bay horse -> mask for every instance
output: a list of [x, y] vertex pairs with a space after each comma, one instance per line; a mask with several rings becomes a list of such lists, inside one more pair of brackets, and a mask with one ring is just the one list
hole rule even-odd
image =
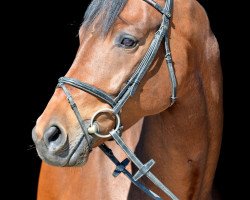
[[[149, 188], [150, 192], [158, 195], [155, 199], [208, 200], [212, 198], [212, 185], [220, 150], [223, 122], [222, 89], [222, 74], [220, 65], [219, 48], [215, 37], [210, 28], [208, 18], [204, 10], [196, 0], [173, 0], [159, 0], [155, 1], [151, 0], [93, 0], [86, 11], [83, 23], [79, 31], [80, 45], [73, 64], [65, 76], [59, 79], [59, 83], [52, 97], [44, 111], [37, 121], [32, 133], [32, 137], [39, 155], [43, 161], [39, 178], [38, 199], [70, 199], [74, 200], [83, 199], [150, 199], [146, 193], [140, 190], [122, 175], [116, 178], [109, 175], [116, 168], [114, 175], [127, 172], [135, 172], [139, 161], [145, 163], [130, 180], [137, 183], [134, 177]], [[103, 148], [104, 142], [112, 149], [119, 160], [129, 157], [133, 164], [128, 164], [126, 159], [114, 166], [98, 147]], [[153, 173], [159, 179], [162, 187], [150, 181]], [[164, 187], [169, 189], [169, 193], [165, 193]], [[160, 41], [165, 38], [165, 43]]]

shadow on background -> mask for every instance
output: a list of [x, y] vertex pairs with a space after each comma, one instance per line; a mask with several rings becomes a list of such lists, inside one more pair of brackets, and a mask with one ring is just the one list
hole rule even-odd
[[[44, 0], [45, 1], [36, 1], [29, 4], [30, 9], [24, 9], [25, 15], [16, 20], [22, 26], [17, 31], [16, 39], [18, 45], [16, 45], [17, 56], [13, 62], [17, 65], [15, 73], [21, 76], [21, 87], [16, 90], [22, 90], [22, 95], [17, 97], [20, 103], [18, 106], [19, 111], [18, 122], [18, 127], [17, 138], [18, 148], [22, 150], [22, 159], [19, 170], [11, 173], [17, 173], [17, 180], [9, 185], [13, 186], [23, 186], [21, 192], [17, 196], [24, 199], [35, 199], [39, 171], [41, 162], [36, 153], [31, 138], [31, 131], [37, 118], [44, 109], [52, 94], [57, 83], [57, 79], [65, 74], [70, 66], [73, 60], [78, 47], [78, 30], [82, 20], [84, 12], [89, 1], [82, 1], [78, 0], [65, 2]], [[243, 172], [239, 171], [241, 146], [240, 133], [236, 138], [234, 134], [240, 131], [237, 122], [238, 118], [230, 114], [235, 108], [231, 105], [236, 101], [232, 97], [231, 90], [235, 87], [232, 82], [234, 71], [234, 66], [231, 49], [232, 45], [230, 31], [231, 26], [227, 24], [231, 15], [229, 9], [225, 9], [222, 1], [208, 0], [202, 0], [201, 2], [207, 11], [211, 22], [211, 27], [219, 42], [221, 51], [221, 56], [224, 78], [225, 120], [223, 141], [221, 154], [215, 181], [216, 188], [221, 195], [222, 199], [240, 199], [237, 196], [240, 191], [235, 188], [240, 181], [240, 176], [243, 176]], [[9, 194], [10, 197], [17, 194]], [[236, 124], [231, 123], [233, 120]]]

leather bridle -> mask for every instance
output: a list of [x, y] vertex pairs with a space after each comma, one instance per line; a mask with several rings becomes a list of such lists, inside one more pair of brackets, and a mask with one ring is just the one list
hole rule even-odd
[[[156, 162], [152, 159], [145, 164], [142, 163], [123, 141], [121, 137], [122, 126], [120, 122], [120, 111], [128, 99], [135, 94], [138, 86], [150, 67], [154, 59], [164, 37], [165, 48], [166, 52], [165, 57], [171, 81], [172, 93], [170, 98], [171, 102], [169, 106], [173, 105], [176, 100], [176, 93], [177, 83], [174, 71], [171, 53], [170, 51], [168, 33], [173, 4], [173, 0], [166, 0], [166, 4], [163, 8], [153, 0], [143, 0], [152, 6], [163, 15], [161, 24], [152, 41], [145, 55], [136, 70], [119, 93], [115, 98], [103, 91], [93, 86], [75, 79], [67, 77], [62, 77], [59, 79], [57, 87], [62, 88], [73, 111], [74, 111], [83, 133], [83, 137], [85, 137], [89, 147], [90, 152], [91, 150], [90, 134], [89, 130], [81, 116], [76, 104], [72, 96], [66, 87], [65, 84], [69, 85], [89, 93], [101, 99], [110, 105], [112, 109], [102, 109], [96, 112], [91, 119], [90, 126], [96, 128], [94, 134], [100, 137], [112, 137], [127, 155], [129, 159], [119, 162], [111, 150], [104, 144], [99, 146], [103, 152], [107, 155], [116, 166], [113, 176], [118, 176], [122, 171], [134, 184], [148, 195], [154, 199], [163, 199], [138, 181], [142, 176], [146, 176], [160, 189], [173, 200], [179, 200], [165, 185], [150, 172], [151, 168]], [[114, 115], [116, 119], [116, 127], [112, 130], [107, 135], [103, 135], [98, 132], [98, 128], [95, 122], [95, 117], [101, 113], [110, 113]], [[130, 160], [137, 166], [139, 170], [134, 176], [125, 169]]]

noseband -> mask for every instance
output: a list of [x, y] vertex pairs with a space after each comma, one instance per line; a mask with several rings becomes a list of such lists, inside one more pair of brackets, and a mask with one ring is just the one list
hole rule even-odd
[[[172, 93], [170, 99], [170, 106], [173, 105], [176, 100], [176, 93], [177, 83], [174, 71], [171, 53], [169, 46], [168, 33], [173, 4], [173, 0], [167, 0], [164, 8], [153, 0], [143, 0], [152, 6], [163, 15], [161, 25], [154, 37], [145, 55], [136, 70], [120, 92], [115, 98], [103, 91], [93, 86], [75, 79], [67, 77], [61, 77], [58, 82], [58, 87], [62, 88], [67, 98], [70, 105], [76, 116], [89, 147], [91, 151], [90, 136], [90, 132], [86, 126], [82, 118], [75, 102], [72, 96], [64, 84], [70, 85], [93, 95], [101, 99], [110, 105], [113, 109], [102, 109], [96, 112], [93, 116], [90, 124], [92, 129], [95, 128], [95, 119], [98, 114], [103, 113], [110, 113], [114, 115], [116, 119], [116, 127], [112, 130], [107, 135], [99, 134], [97, 128], [94, 132], [95, 135], [99, 137], [112, 137], [127, 155], [129, 157], [120, 163], [111, 151], [104, 143], [98, 147], [105, 153], [116, 166], [113, 176], [117, 176], [121, 173], [125, 174], [134, 184], [149, 196], [154, 199], [163, 199], [138, 181], [142, 176], [146, 176], [160, 189], [173, 200], [179, 200], [157, 177], [156, 178], [150, 170], [155, 163], [156, 162], [152, 159], [145, 164], [142, 163], [123, 141], [120, 135], [122, 130], [122, 127], [120, 121], [120, 111], [129, 98], [134, 95], [141, 81], [150, 67], [154, 59], [164, 37], [164, 41], [166, 53], [165, 57], [171, 81]], [[139, 169], [134, 176], [125, 169], [130, 159]]]

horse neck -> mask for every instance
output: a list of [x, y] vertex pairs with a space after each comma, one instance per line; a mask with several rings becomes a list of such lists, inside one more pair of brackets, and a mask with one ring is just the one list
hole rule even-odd
[[[209, 199], [210, 192], [218, 158], [220, 147], [222, 127], [221, 102], [216, 103], [210, 98], [208, 90], [209, 85], [194, 74], [196, 82], [194, 80], [192, 87], [186, 87], [187, 89], [177, 101], [177, 103], [163, 112], [156, 115], [150, 116], [145, 118], [140, 139], [135, 151], [136, 154], [144, 163], [153, 158], [157, 162], [152, 169], [154, 173], [160, 177], [163, 182], [169, 186], [180, 199]], [[132, 189], [131, 196], [136, 195]], [[147, 179], [143, 180], [150, 185]]]
[[194, 92], [192, 92], [185, 98], [188, 98], [184, 100], [182, 99], [178, 99], [176, 104], [159, 114], [151, 116], [145, 117], [141, 136], [137, 148], [142, 152], [144, 157], [154, 157], [160, 154], [160, 156], [170, 151], [170, 149], [176, 148], [184, 145], [183, 139], [189, 137], [193, 138], [208, 129], [208, 123], [206, 107], [205, 103], [201, 94], [194, 95]]

